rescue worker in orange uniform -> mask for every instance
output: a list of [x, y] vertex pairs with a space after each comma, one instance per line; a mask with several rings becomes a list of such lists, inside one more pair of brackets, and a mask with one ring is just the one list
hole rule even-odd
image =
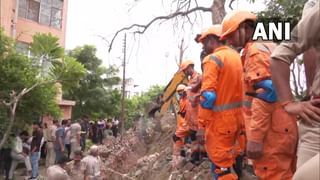
[[180, 70], [184, 72], [184, 73], [188, 78], [189, 79], [187, 89], [187, 94], [188, 102], [186, 108], [186, 116], [185, 118], [188, 124], [189, 128], [190, 129], [189, 134], [191, 141], [191, 152], [192, 150], [191, 158], [191, 162], [195, 164], [197, 164], [200, 160], [200, 153], [204, 154], [205, 150], [204, 149], [199, 143], [196, 138], [196, 133], [198, 129], [198, 117], [199, 101], [201, 82], [201, 78], [202, 80], [201, 74], [195, 71], [193, 61], [189, 60], [186, 60], [181, 63]]
[[199, 123], [205, 130], [201, 128], [198, 131], [197, 136], [201, 137], [204, 132], [205, 145], [208, 155], [213, 164], [212, 168], [213, 174], [215, 180], [233, 180], [238, 179], [232, 168], [235, 162], [235, 147], [239, 134], [241, 125], [239, 119], [243, 119], [242, 105], [243, 83], [241, 78], [242, 76], [242, 66], [240, 57], [238, 52], [231, 48], [226, 46], [224, 42], [219, 40], [221, 32], [221, 25], [213, 25], [212, 27], [202, 33], [198, 40], [203, 46], [203, 48], [207, 55], [202, 62], [203, 73], [200, 102], [201, 106], [199, 110]]
[[220, 39], [225, 40], [234, 47], [243, 47], [241, 58], [243, 63], [243, 67], [245, 88], [245, 121], [247, 140], [248, 140], [246, 150], [248, 158], [253, 159], [253, 163], [256, 175], [263, 180], [270, 180], [291, 179], [295, 170], [297, 139], [297, 124], [295, 118], [288, 114], [277, 100], [277, 96], [274, 88], [272, 84], [270, 66], [270, 57], [274, 44], [270, 43], [255, 42], [251, 41], [255, 28], [256, 15], [250, 12], [237, 10], [229, 13], [225, 17], [222, 23], [222, 34]]
[[173, 168], [175, 169], [179, 163], [179, 161], [183, 159], [182, 158], [186, 156], [186, 151], [183, 149], [184, 145], [186, 136], [187, 137], [189, 133], [189, 128], [185, 119], [186, 112], [186, 108], [188, 101], [186, 91], [186, 85], [180, 83], [177, 87], [176, 92], [178, 93], [179, 97], [179, 109], [177, 119], [177, 125], [176, 130], [173, 136], [174, 145], [173, 150]]

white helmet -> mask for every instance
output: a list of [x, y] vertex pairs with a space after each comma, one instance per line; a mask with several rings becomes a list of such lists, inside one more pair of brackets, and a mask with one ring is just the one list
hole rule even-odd
[[186, 85], [183, 84], [179, 84], [176, 89], [177, 93], [179, 91], [185, 91]]

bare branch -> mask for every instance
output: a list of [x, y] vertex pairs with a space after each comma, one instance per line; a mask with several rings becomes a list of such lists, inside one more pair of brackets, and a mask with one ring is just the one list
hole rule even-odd
[[132, 24], [131, 26], [125, 27], [117, 31], [113, 37], [109, 46], [109, 52], [111, 51], [113, 43], [118, 34], [124, 31], [130, 30], [131, 29], [135, 28], [139, 29], [133, 32], [135, 33], [140, 34], [142, 34], [154, 23], [159, 20], [168, 20], [174, 18], [178, 16], [185, 16], [191, 13], [198, 11], [207, 12], [211, 12], [211, 7], [196, 7], [189, 10], [182, 12], [175, 12], [171, 14], [164, 16], [160, 16], [156, 17], [150, 21], [150, 22], [145, 25], [139, 24]]
[[198, 3], [197, 0], [194, 0], [196, 7], [198, 7]]
[[2, 104], [7, 107], [10, 107], [11, 105], [11, 103], [9, 102], [4, 101], [6, 100], [0, 100], [0, 104]]
[[225, 7], [225, 1], [227, 0], [218, 0], [220, 1], [214, 0], [211, 8], [213, 9], [211, 9], [212, 15], [212, 24], [220, 24], [226, 13], [225, 10], [224, 5]]
[[110, 44], [110, 43], [107, 39], [106, 37], [99, 35], [95, 35], [100, 38], [108, 44]]

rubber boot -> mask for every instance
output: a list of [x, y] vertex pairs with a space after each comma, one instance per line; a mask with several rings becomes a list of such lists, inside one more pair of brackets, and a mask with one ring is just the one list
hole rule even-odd
[[191, 158], [190, 162], [193, 164], [198, 165], [200, 161], [200, 153], [197, 151], [193, 152], [192, 151]]

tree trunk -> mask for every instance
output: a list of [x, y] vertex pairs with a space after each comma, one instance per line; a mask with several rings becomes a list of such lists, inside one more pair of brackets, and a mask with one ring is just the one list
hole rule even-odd
[[2, 149], [4, 145], [7, 141], [8, 137], [9, 139], [10, 133], [11, 132], [15, 119], [15, 108], [10, 108], [10, 112], [8, 113], [9, 119], [9, 125], [6, 130], [1, 140], [0, 147], [0, 149]]
[[212, 6], [211, 5], [212, 13], [212, 24], [219, 24], [221, 23], [223, 19], [226, 14], [225, 7], [225, 1], [227, 0], [214, 0]]
[[184, 38], [182, 38], [181, 43], [178, 47], [179, 47], [179, 55], [178, 64], [178, 68], [179, 68], [183, 60], [184, 54], [187, 47], [184, 47]]

